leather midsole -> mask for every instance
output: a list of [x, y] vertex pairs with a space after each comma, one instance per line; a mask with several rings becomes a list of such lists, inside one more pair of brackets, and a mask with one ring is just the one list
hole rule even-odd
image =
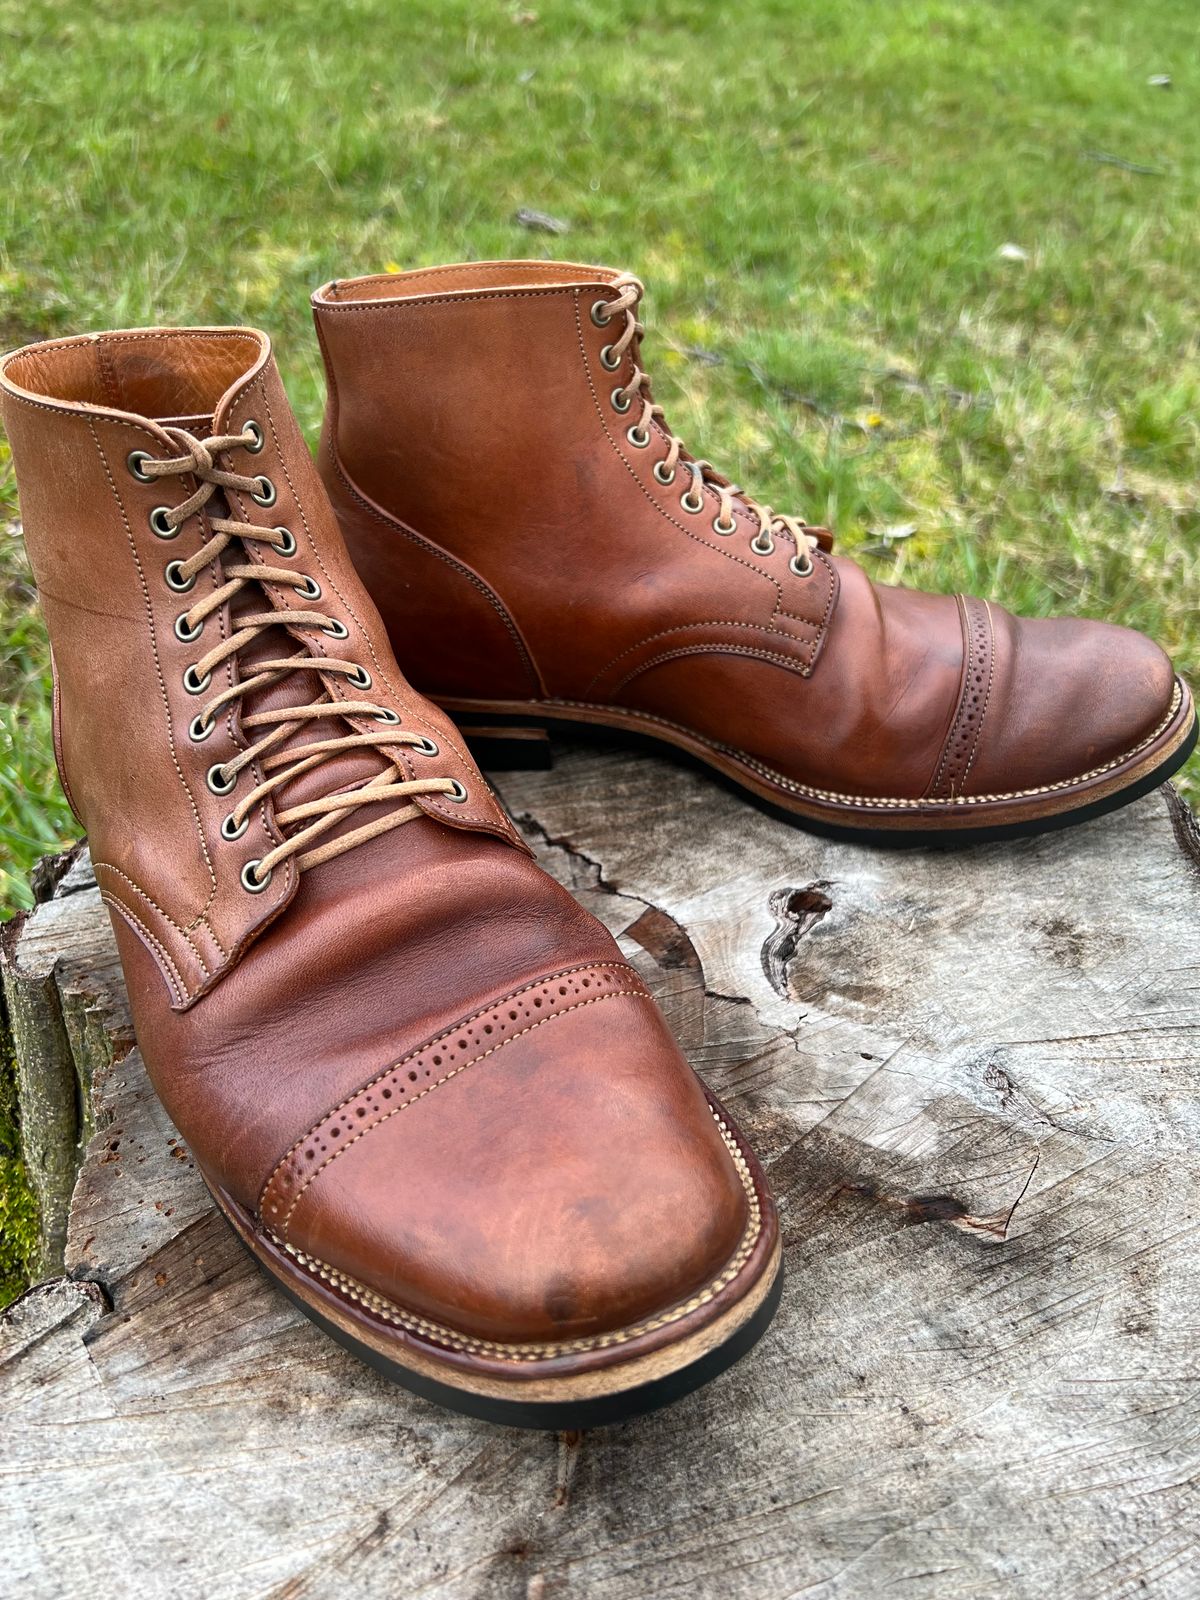
[[764, 1302], [781, 1268], [781, 1246], [777, 1239], [769, 1258], [740, 1299], [719, 1316], [692, 1333], [654, 1349], [611, 1364], [576, 1373], [541, 1374], [529, 1363], [504, 1376], [452, 1362], [411, 1333], [388, 1329], [351, 1305], [261, 1235], [249, 1215], [202, 1172], [213, 1199], [251, 1253], [268, 1274], [284, 1283], [290, 1292], [355, 1341], [414, 1373], [474, 1395], [536, 1403], [594, 1398], [621, 1393], [683, 1369], [732, 1338]]
[[[1196, 714], [1187, 687], [1177, 678], [1174, 701], [1162, 725], [1144, 743], [1095, 772], [1038, 789], [995, 795], [939, 799], [859, 796], [809, 793], [746, 753], [715, 744], [685, 728], [648, 713], [571, 701], [491, 701], [434, 695], [436, 702], [451, 715], [511, 717], [527, 725], [531, 719], [580, 723], [627, 731], [675, 745], [729, 776], [764, 798], [799, 814], [838, 822], [840, 826], [903, 830], [980, 827], [1069, 811], [1126, 788], [1168, 760], [1190, 735]], [[497, 737], [504, 737], [503, 725], [496, 726]]]

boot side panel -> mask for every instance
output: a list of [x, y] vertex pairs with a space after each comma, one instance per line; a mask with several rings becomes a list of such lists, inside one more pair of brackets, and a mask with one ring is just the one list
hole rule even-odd
[[330, 379], [330, 400], [319, 446], [318, 465], [354, 566], [381, 614], [399, 664], [412, 685], [423, 693], [446, 697], [475, 695], [481, 682], [498, 698], [539, 698], [544, 691], [525, 642], [511, 614], [484, 580], [468, 565], [382, 510], [357, 489], [339, 458], [335, 445], [336, 411]]
[[[735, 510], [736, 538], [714, 527], [717, 499], [710, 492], [698, 511], [682, 505], [686, 476], [654, 477], [670, 446], [658, 422], [639, 432], [621, 386], [633, 378], [633, 357], [612, 358], [613, 329], [594, 320], [595, 295], [576, 286], [536, 286], [527, 289], [424, 296], [408, 300], [316, 301], [315, 311], [330, 382], [328, 451], [358, 495], [480, 578], [520, 630], [548, 698], [589, 700], [591, 687], [612, 670], [619, 677], [642, 648], [680, 629], [754, 629], [803, 674], [813, 667], [834, 604], [836, 583], [831, 565], [819, 561], [807, 582], [789, 573], [785, 556], [753, 553], [754, 519]], [[460, 663], [445, 660], [459, 644], [432, 628], [423, 636], [444, 674], [441, 693], [500, 700], [528, 697], [524, 684], [495, 682], [496, 669], [511, 679], [511, 644], [502, 653], [482, 640], [478, 656]], [[411, 559], [378, 539], [367, 554], [357, 518], [346, 527], [378, 604], [394, 603]]]
[[[106, 900], [152, 951], [175, 1005], [185, 1004], [214, 978], [251, 930], [273, 915], [290, 891], [290, 873], [262, 897], [221, 893], [220, 823], [227, 806], [204, 786], [209, 749], [221, 744], [213, 760], [227, 753], [223, 734], [209, 740], [199, 763], [187, 731], [198, 702], [182, 686], [197, 649], [176, 636], [174, 619], [186, 604], [164, 582], [165, 564], [197, 549], [202, 534], [194, 526], [167, 542], [148, 532], [149, 511], [172, 496], [164, 485], [137, 484], [125, 466], [131, 449], [162, 453], [161, 441], [134, 423], [55, 408], [6, 392], [3, 415], [16, 466], [25, 539], [53, 652], [56, 686], [55, 744], [58, 764], [72, 807], [86, 829], [98, 880]], [[255, 824], [265, 850], [272, 838], [264, 822]]]

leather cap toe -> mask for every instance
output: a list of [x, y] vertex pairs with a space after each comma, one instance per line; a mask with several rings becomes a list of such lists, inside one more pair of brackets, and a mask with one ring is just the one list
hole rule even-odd
[[[747, 1258], [762, 1224], [752, 1179], [722, 1133], [702, 1090], [631, 969], [627, 986], [618, 970], [601, 1002], [571, 1004], [464, 1067], [388, 1115], [371, 1114], [365, 1131], [293, 1188], [286, 1225], [286, 1241], [408, 1311], [461, 1334], [505, 1343], [573, 1340], [630, 1328], [710, 1289], [732, 1265]], [[345, 1108], [351, 1128], [358, 1107]]]
[[1020, 619], [992, 607], [996, 637], [995, 669], [974, 761], [963, 785], [964, 794], [1004, 794], [1068, 783], [1131, 756], [1151, 741], [1170, 713], [1175, 682], [1171, 661], [1155, 643], [1133, 630], [1102, 622], [1080, 619]]

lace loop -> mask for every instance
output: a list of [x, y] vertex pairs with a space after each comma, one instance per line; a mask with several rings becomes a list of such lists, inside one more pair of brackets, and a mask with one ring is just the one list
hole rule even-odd
[[[736, 531], [735, 509], [741, 509], [756, 519], [757, 527], [751, 547], [760, 556], [774, 552], [776, 537], [791, 541], [795, 549], [788, 566], [795, 575], [807, 578], [813, 571], [812, 551], [833, 546], [830, 530], [808, 524], [803, 517], [781, 514], [753, 499], [706, 460], [691, 457], [678, 437], [666, 426], [664, 409], [650, 397], [648, 376], [639, 365], [640, 346], [645, 330], [636, 313], [645, 291], [642, 282], [632, 274], [621, 274], [610, 285], [618, 292], [615, 299], [594, 302], [591, 319], [598, 326], [613, 330], [623, 322], [620, 333], [603, 347], [602, 361], [607, 370], [616, 371], [627, 355], [633, 363], [633, 375], [613, 393], [613, 407], [623, 414], [640, 403], [639, 419], [625, 430], [630, 442], [643, 449], [651, 438], [651, 423], [656, 423], [667, 441], [667, 455], [654, 464], [653, 475], [661, 485], [671, 484], [680, 466], [691, 473], [691, 482], [683, 497], [683, 508], [694, 515], [704, 510], [705, 490], [715, 490], [719, 508], [713, 522], [714, 531], [727, 536]], [[619, 392], [625, 404], [618, 405], [615, 397]]]
[[[244, 794], [222, 825], [222, 837], [232, 841], [244, 835], [252, 812], [296, 779], [348, 751], [375, 754], [384, 765], [380, 771], [354, 785], [277, 809], [274, 819], [285, 836], [271, 851], [243, 867], [241, 881], [248, 892], [261, 892], [277, 866], [291, 859], [301, 872], [424, 814], [413, 797], [438, 793], [455, 800], [464, 786], [446, 777], [407, 778], [398, 758], [403, 747], [426, 753], [430, 740], [400, 727], [394, 711], [371, 698], [336, 699], [326, 687], [324, 699], [241, 715], [240, 727], [251, 743], [209, 769], [208, 782], [214, 793], [231, 793], [243, 772], [256, 764], [263, 777]], [[311, 601], [321, 596], [320, 587], [304, 573], [249, 561], [225, 563], [225, 553], [262, 543], [277, 555], [295, 553], [296, 541], [288, 530], [205, 513], [210, 537], [194, 556], [168, 563], [165, 582], [178, 593], [191, 592], [202, 570], [213, 567], [219, 582], [177, 618], [176, 631], [182, 639], [198, 639], [206, 618], [232, 604], [247, 585], [280, 585]], [[141, 450], [131, 453], [128, 470], [141, 482], [191, 475], [197, 486], [178, 506], [155, 508], [154, 532], [171, 539], [191, 516], [203, 512], [218, 489], [245, 494], [263, 504], [265, 476], [236, 474], [218, 463], [225, 451], [241, 448], [256, 453], [263, 447], [262, 430], [249, 422], [243, 432], [200, 439], [178, 426], [165, 429], [181, 453], [158, 459]], [[371, 676], [356, 663], [301, 648], [290, 654], [252, 662], [250, 675], [236, 680], [207, 698], [188, 728], [193, 740], [205, 739], [214, 731], [219, 714], [300, 671], [343, 680], [361, 692], [371, 686]], [[214, 672], [239, 656], [271, 628], [312, 629], [334, 638], [349, 637], [344, 625], [320, 611], [269, 606], [234, 617], [235, 630], [188, 666], [183, 677], [190, 694], [208, 695]], [[318, 844], [319, 837], [361, 807], [390, 808], [363, 825]], [[302, 729], [328, 726], [328, 719], [342, 719], [352, 731], [288, 744]], [[354, 730], [352, 718], [369, 718], [376, 726], [370, 733]]]

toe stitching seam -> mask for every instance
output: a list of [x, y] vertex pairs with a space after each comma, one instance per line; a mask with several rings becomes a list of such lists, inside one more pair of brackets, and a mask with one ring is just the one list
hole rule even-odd
[[975, 761], [992, 693], [995, 669], [994, 633], [988, 604], [959, 594], [956, 599], [962, 633], [963, 661], [958, 697], [954, 716], [945, 738], [934, 778], [927, 791], [927, 799], [960, 799], [966, 779]]
[[762, 1233], [762, 1209], [753, 1175], [737, 1137], [719, 1111], [709, 1108], [744, 1189], [748, 1212], [747, 1223], [736, 1250], [718, 1274], [692, 1296], [659, 1315], [618, 1330], [559, 1342], [504, 1343], [467, 1334], [407, 1311], [345, 1273], [267, 1230], [269, 1237], [304, 1269], [327, 1284], [331, 1290], [383, 1321], [460, 1353], [525, 1364], [576, 1354], [583, 1354], [618, 1346], [681, 1321], [707, 1305], [736, 1279], [752, 1256]]
[[[1056, 793], [1103, 776], [1139, 755], [1156, 742], [1174, 719], [1182, 705], [1183, 689], [1177, 678], [1169, 709], [1156, 728], [1135, 746], [1100, 766], [1054, 783], [1005, 792], [941, 797], [888, 797], [856, 794], [819, 788], [798, 782], [733, 746], [709, 739], [684, 725], [648, 712], [637, 711], [638, 717], [675, 730], [740, 763], [790, 794], [831, 803], [852, 811], [877, 810], [962, 809]], [[557, 699], [548, 703], [563, 707], [601, 711], [614, 709], [585, 702]]]
[[[391, 1098], [407, 1068], [410, 1082], [415, 1082], [419, 1069], [411, 1065], [429, 1055], [432, 1067], [442, 1063], [435, 1049], [456, 1032], [473, 1032], [471, 1026], [463, 1023], [426, 1044], [342, 1103], [342, 1107], [320, 1121], [280, 1164], [264, 1189], [259, 1213], [265, 1224], [277, 1227], [285, 1240], [291, 1218], [304, 1193], [329, 1165], [370, 1132], [460, 1074], [551, 1021], [600, 1002], [625, 997], [648, 1001], [653, 999], [631, 968], [627, 973], [639, 987], [623, 987], [551, 1007], [545, 1014], [464, 1060], [413, 1094], [403, 1090], [399, 1103], [384, 1111], [380, 1102]], [[478, 1018], [496, 1014], [517, 997], [512, 996], [477, 1014]], [[343, 1111], [351, 1111], [362, 1121], [350, 1137], [342, 1139], [354, 1120]], [[519, 993], [558, 984], [558, 975], [547, 983], [529, 986]], [[300, 1151], [306, 1143], [310, 1144], [306, 1162]], [[322, 1159], [310, 1166], [319, 1146]], [[584, 966], [580, 973], [596, 969]], [[329, 1150], [329, 1141], [339, 1141]]]
[[362, 1097], [379, 1087], [396, 1072], [462, 1030], [470, 1028], [490, 1012], [519, 1001], [532, 991], [546, 988], [565, 979], [574, 979], [591, 972], [620, 972], [627, 981], [641, 982], [636, 973], [626, 962], [583, 962], [558, 970], [508, 991], [412, 1048], [380, 1071], [366, 1083], [356, 1088], [305, 1130], [280, 1157], [262, 1187], [259, 1204], [260, 1217], [275, 1189], [306, 1143], [313, 1139], [320, 1129], [344, 1112]]

